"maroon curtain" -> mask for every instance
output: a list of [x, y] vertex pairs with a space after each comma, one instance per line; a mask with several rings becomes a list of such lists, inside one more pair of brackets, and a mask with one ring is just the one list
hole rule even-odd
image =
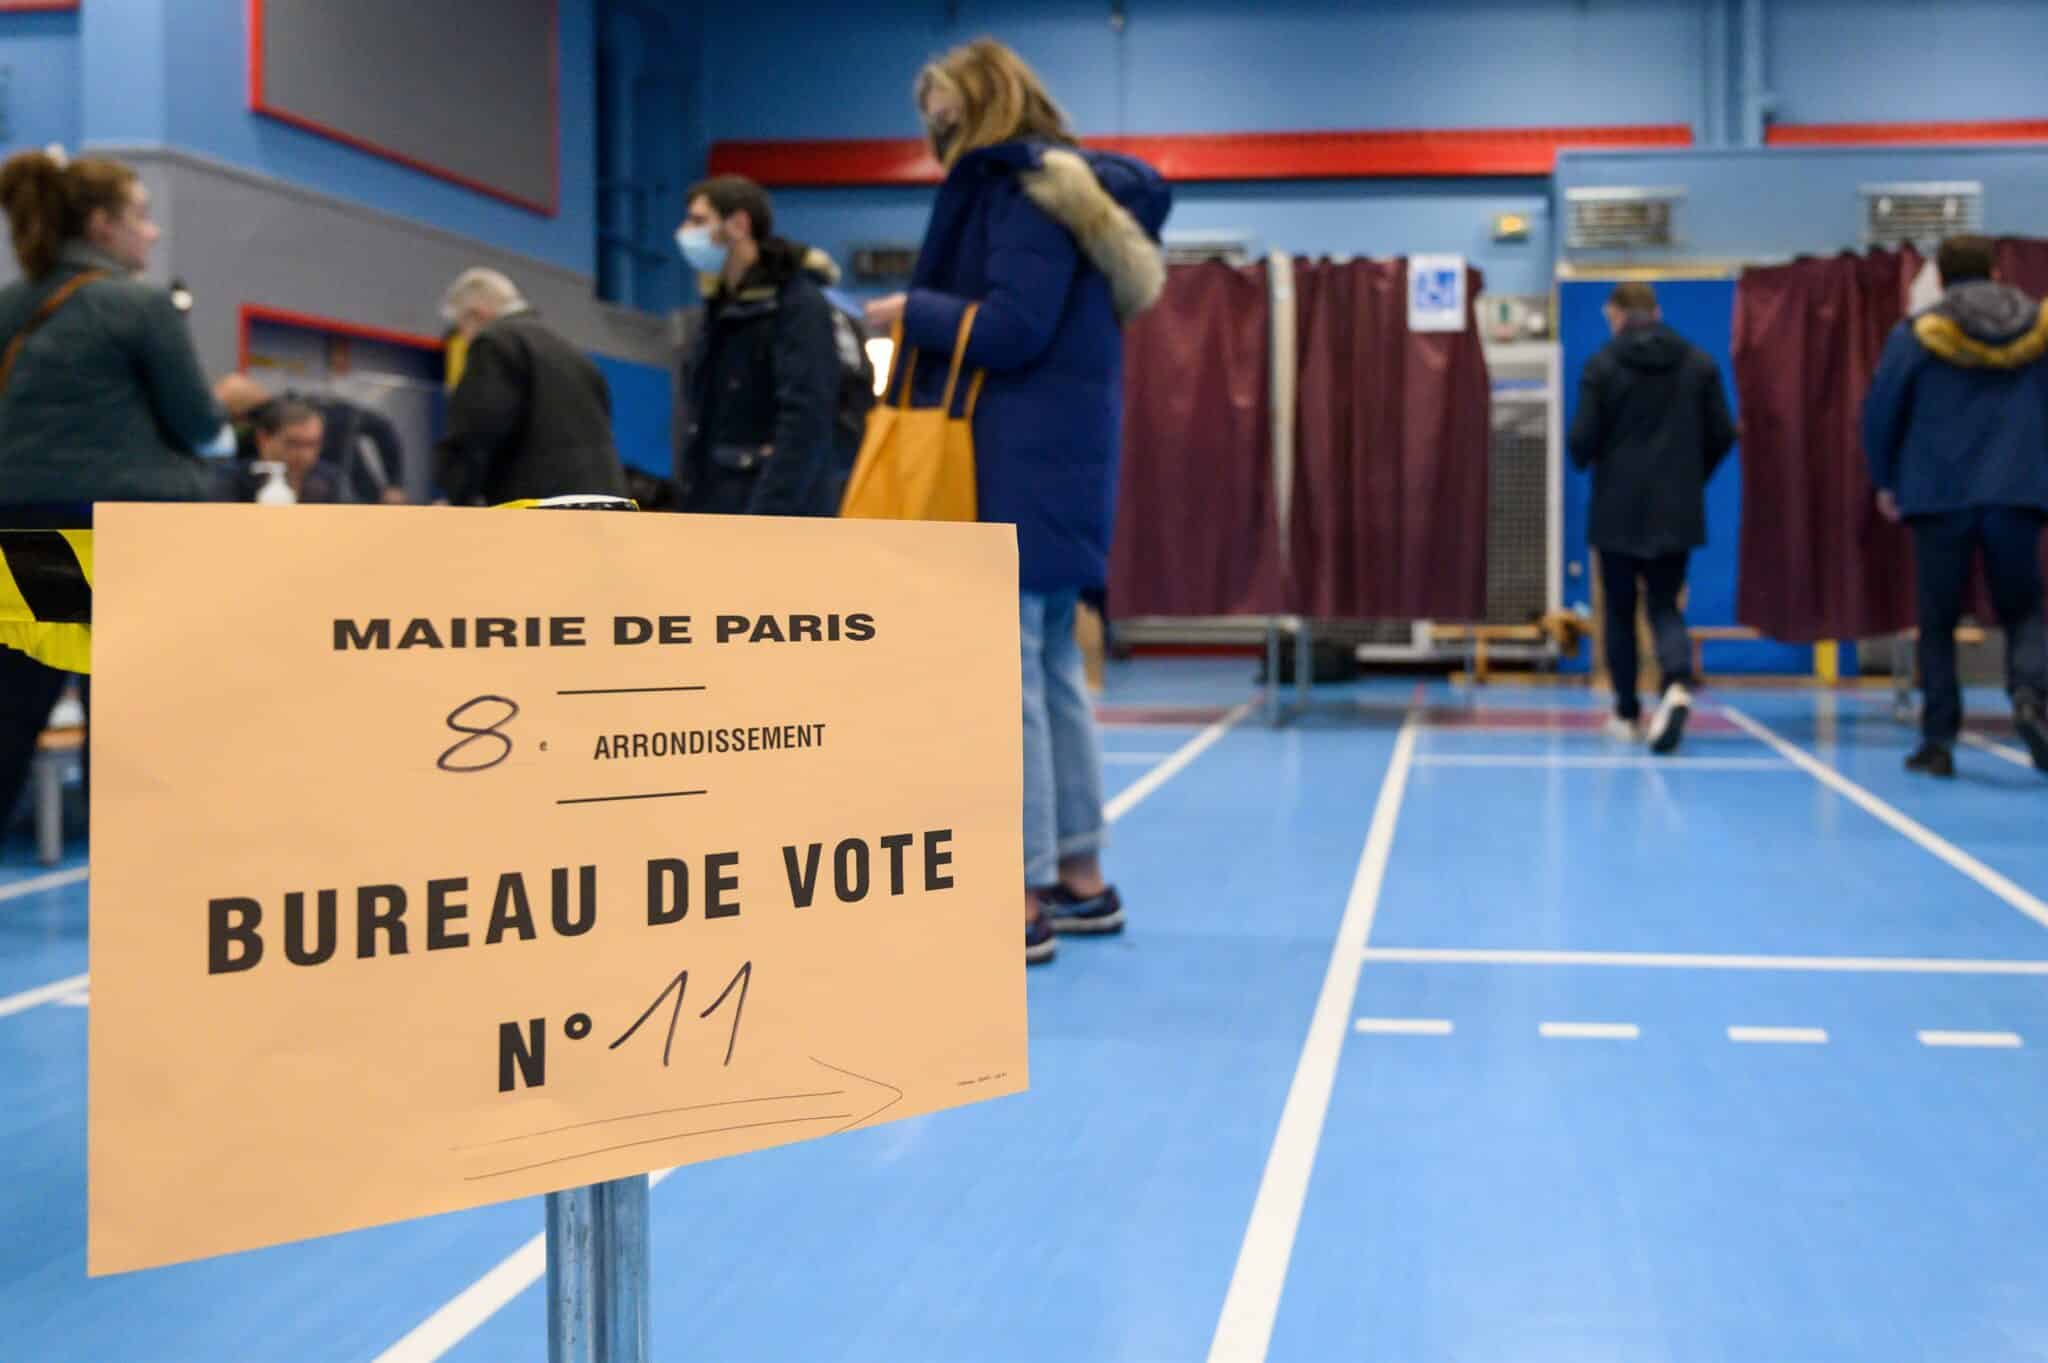
[[1239, 268], [1208, 262], [1172, 268], [1161, 300], [1130, 324], [1125, 335], [1125, 406], [1119, 502], [1110, 562], [1109, 608], [1117, 616], [1263, 614], [1281, 611], [1278, 533], [1273, 499], [1269, 391], [1269, 292], [1265, 265]]
[[1860, 442], [1860, 409], [1886, 336], [1904, 315], [1907, 289], [1921, 262], [1910, 250], [1801, 260], [1779, 267], [1744, 271], [1736, 293], [1733, 360], [1740, 405], [1743, 494], [1737, 612], [1739, 621], [1775, 639], [1794, 641], [1868, 637], [1909, 627], [1914, 615], [1908, 536], [1877, 513]]
[[[1887, 334], [1905, 315], [1907, 293], [1923, 259], [1910, 247], [1898, 252], [1876, 251], [1744, 272], [1737, 291], [1733, 355], [1741, 407], [1744, 498], [1737, 618], [1773, 638], [1798, 641], [1869, 637], [1908, 628], [1916, 623], [1909, 533], [1877, 514], [1860, 439], [1860, 408]], [[2000, 277], [2038, 297], [2048, 294], [2048, 241], [2008, 238], [1997, 243]], [[1995, 620], [1979, 568], [1971, 589], [1969, 610], [1983, 623]]]
[[2023, 290], [2038, 299], [2048, 295], [2048, 240], [2005, 238], [1997, 242], [1997, 267], [2001, 279]]
[[[1289, 530], [1293, 595], [1299, 612], [1321, 618], [1474, 620], [1484, 614], [1488, 478], [1490, 385], [1475, 318], [1459, 333], [1410, 334], [1407, 325], [1407, 269], [1405, 261], [1296, 261], [1298, 371], [1296, 461]], [[1468, 299], [1476, 299], [1484, 282], [1477, 271], [1468, 271]]]

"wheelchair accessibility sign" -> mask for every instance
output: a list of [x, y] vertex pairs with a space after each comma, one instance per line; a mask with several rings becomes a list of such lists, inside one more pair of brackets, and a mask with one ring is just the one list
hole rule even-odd
[[1465, 329], [1468, 309], [1466, 260], [1460, 255], [1414, 255], [1408, 261], [1408, 295], [1409, 331], [1422, 333], [1459, 332]]

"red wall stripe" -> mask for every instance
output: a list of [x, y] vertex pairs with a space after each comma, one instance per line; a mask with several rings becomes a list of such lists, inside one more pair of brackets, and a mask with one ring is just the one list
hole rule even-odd
[[[1692, 129], [1685, 125], [1623, 126], [1473, 130], [1362, 131], [1173, 135], [1089, 138], [1088, 146], [1139, 155], [1176, 182], [1411, 177], [1548, 176], [1560, 151], [1687, 147], [1692, 144]], [[709, 162], [713, 173], [743, 175], [774, 186], [925, 185], [939, 180], [939, 169], [917, 139], [822, 139], [795, 141], [725, 141], [714, 144]]]
[[80, 0], [0, 0], [0, 13], [35, 13], [76, 11], [79, 7]]
[[1865, 146], [2016, 142], [2023, 143], [2048, 141], [2048, 119], [1992, 121], [1871, 123], [1853, 124], [1770, 125], [1766, 133], [1767, 144], [1775, 146]]
[[239, 308], [238, 368], [246, 373], [249, 363], [252, 324], [260, 322], [287, 326], [324, 334], [331, 334], [437, 352], [444, 349], [443, 341], [436, 337], [375, 327], [257, 304], [244, 303]]

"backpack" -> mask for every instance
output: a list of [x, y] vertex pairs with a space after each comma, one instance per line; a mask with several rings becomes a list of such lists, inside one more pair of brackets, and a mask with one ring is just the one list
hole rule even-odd
[[874, 367], [866, 349], [868, 337], [863, 311], [850, 299], [831, 288], [824, 292], [831, 310], [841, 370], [841, 385], [835, 413], [835, 446], [839, 454], [842, 475], [849, 474], [865, 433], [867, 413], [876, 404]]

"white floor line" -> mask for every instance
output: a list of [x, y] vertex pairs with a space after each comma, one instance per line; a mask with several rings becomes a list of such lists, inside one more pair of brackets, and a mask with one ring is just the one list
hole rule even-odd
[[88, 986], [89, 976], [82, 974], [0, 998], [0, 1018], [45, 1004], [62, 1001], [68, 996], [74, 995]]
[[2035, 770], [2029, 754], [2020, 749], [1999, 743], [1978, 734], [1966, 732], [1961, 735], [1963, 743], [2000, 758], [2014, 765], [2030, 770]]
[[1444, 949], [1368, 947], [1363, 954], [1367, 963], [1404, 964], [1589, 967], [1863, 973], [2048, 976], [2048, 960], [1705, 954], [1487, 949]]
[[1923, 1046], [1935, 1048], [1983, 1048], [2006, 1049], [2020, 1048], [2024, 1043], [2017, 1033], [2002, 1032], [1921, 1030], [1916, 1035]]
[[1173, 754], [1158, 752], [1103, 752], [1102, 759], [1106, 765], [1149, 765], [1169, 759]]
[[[373, 1363], [433, 1363], [451, 1350], [491, 1316], [544, 1276], [546, 1269], [545, 1233], [532, 1237], [458, 1296], [452, 1299], [380, 1355]], [[674, 1170], [660, 1170], [650, 1174], [650, 1187], [657, 1185]]]
[[1798, 767], [1777, 758], [1704, 758], [1514, 754], [1471, 754], [1428, 753], [1417, 756], [1417, 764], [1422, 766], [1488, 768], [1628, 769], [1795, 772]]
[[1543, 1022], [1539, 1026], [1539, 1035], [1547, 1039], [1635, 1040], [1640, 1037], [1640, 1029], [1636, 1024], [1624, 1023]]
[[[1427, 724], [1423, 726], [1428, 732], [1440, 734], [1472, 734], [1574, 738], [1608, 743], [1602, 728], [1591, 725], [1565, 725], [1543, 722], [1516, 722], [1476, 724], [1452, 723]], [[1740, 741], [1741, 736], [1724, 732], [1688, 730], [1685, 741], [1688, 751], [1701, 744], [1714, 745]], [[1703, 707], [1696, 702], [1693, 712], [1696, 717]]]
[[1453, 1024], [1450, 1020], [1418, 1018], [1359, 1018], [1354, 1025], [1354, 1030], [1361, 1034], [1399, 1036], [1446, 1036], [1453, 1034]]
[[2048, 904], [1837, 771], [1733, 707], [1724, 705], [1721, 709], [1731, 721], [1813, 775], [1824, 784], [1967, 877], [2037, 923], [2048, 927]]
[[1789, 1027], [1730, 1026], [1727, 1030], [1729, 1040], [1736, 1043], [1759, 1044], [1826, 1045], [1830, 1039], [1827, 1031], [1821, 1028]]
[[[0, 1018], [48, 1003], [70, 1003], [87, 988], [89, 976], [82, 974], [0, 999]], [[77, 884], [87, 879], [87, 867], [76, 868], [39, 875], [0, 885], [0, 902]]]
[[1114, 823], [1178, 774], [1252, 712], [1257, 702], [1245, 702], [1203, 730], [1148, 773], [1108, 802], [1104, 810], [1106, 821]]
[[6, 901], [83, 882], [87, 879], [88, 871], [87, 867], [78, 867], [35, 876], [0, 885], [0, 902]]
[[1267, 1354], [1344, 1041], [1361, 973], [1359, 960], [1369, 938], [1414, 755], [1417, 731], [1411, 716], [1397, 736], [1300, 1058], [1286, 1099], [1207, 1358], [1209, 1363], [1262, 1363]]
[[[434, 1363], [545, 1274], [545, 1236], [532, 1238], [382, 1354], [374, 1363]], [[1111, 823], [1121, 818], [1178, 774], [1254, 710], [1254, 703], [1246, 702], [1201, 731], [1105, 806], [1105, 818]], [[653, 1173], [650, 1183], [659, 1183], [671, 1170]]]

